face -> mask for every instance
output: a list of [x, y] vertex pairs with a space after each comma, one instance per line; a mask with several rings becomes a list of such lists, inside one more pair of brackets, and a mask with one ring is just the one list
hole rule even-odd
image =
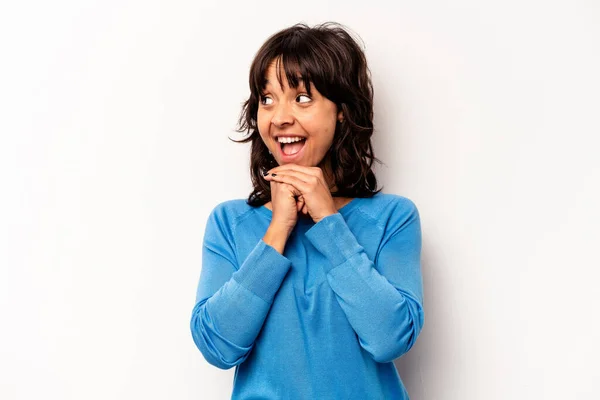
[[[289, 87], [282, 64], [280, 64], [283, 91], [277, 79], [276, 62], [272, 61], [266, 73], [267, 84], [260, 100], [257, 115], [257, 126], [262, 139], [279, 165], [291, 163], [312, 167], [320, 165], [333, 141], [336, 124], [342, 117], [342, 111], [338, 113], [335, 103], [324, 97], [311, 85], [311, 97], [302, 82], [295, 89]], [[289, 142], [298, 139], [303, 139], [296, 143], [280, 143], [280, 141]]]

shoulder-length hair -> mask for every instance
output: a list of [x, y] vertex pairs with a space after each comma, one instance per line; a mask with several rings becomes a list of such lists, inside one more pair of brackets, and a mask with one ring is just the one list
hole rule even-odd
[[[337, 123], [332, 144], [325, 157], [329, 157], [333, 178], [338, 190], [331, 194], [335, 197], [371, 197], [383, 189], [376, 190], [377, 180], [372, 168], [373, 161], [382, 162], [374, 156], [371, 138], [373, 131], [373, 89], [370, 73], [363, 50], [342, 25], [334, 22], [326, 22], [311, 28], [302, 22], [271, 35], [257, 52], [251, 64], [249, 76], [250, 96], [243, 104], [236, 132], [247, 132], [248, 138], [233, 142], [242, 143], [251, 142], [250, 174], [254, 189], [248, 197], [247, 203], [252, 206], [259, 206], [271, 201], [270, 183], [263, 178], [262, 171], [276, 167], [277, 163], [262, 140], [257, 127], [257, 114], [261, 94], [265, 88], [266, 72], [271, 62], [278, 59], [283, 63], [285, 74], [290, 87], [297, 88], [301, 77], [309, 90], [311, 82], [321, 94], [336, 104], [338, 111], [343, 110], [343, 121]], [[281, 85], [281, 78], [278, 73], [278, 80]]]

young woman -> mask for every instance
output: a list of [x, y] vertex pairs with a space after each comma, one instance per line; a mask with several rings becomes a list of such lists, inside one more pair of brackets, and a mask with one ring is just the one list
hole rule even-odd
[[371, 168], [374, 158], [371, 142], [373, 130], [373, 90], [364, 52], [344, 27], [333, 22], [311, 27], [301, 23], [272, 35], [258, 51], [250, 69], [250, 95], [240, 115], [239, 132], [247, 131], [250, 136], [240, 142], [251, 142], [251, 176], [254, 189], [247, 199], [233, 199], [218, 204], [211, 212], [205, 228], [200, 278], [190, 325], [195, 344], [209, 363], [225, 370], [236, 366], [232, 399], [408, 399], [407, 393], [392, 361], [412, 348], [424, 324], [421, 263], [421, 230], [418, 209], [409, 198], [376, 190], [377, 180]]

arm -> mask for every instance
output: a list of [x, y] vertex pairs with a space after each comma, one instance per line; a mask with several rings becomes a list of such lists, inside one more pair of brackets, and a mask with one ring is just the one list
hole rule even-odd
[[217, 207], [209, 216], [204, 235], [202, 254], [202, 268], [196, 295], [196, 303], [192, 312], [190, 327], [194, 342], [205, 358], [210, 364], [223, 369], [228, 369], [242, 362], [248, 357], [272, 304], [274, 297], [292, 263], [273, 247], [261, 239], [238, 268], [238, 264], [231, 234], [222, 208]]
[[393, 214], [394, 228], [385, 235], [374, 263], [367, 255], [363, 247], [359, 244], [340, 213], [329, 215], [309, 229], [305, 235], [311, 242], [329, 261], [323, 267], [327, 275], [327, 279], [350, 323], [357, 335], [361, 346], [378, 362], [390, 362], [407, 352], [413, 345], [422, 328], [424, 320], [421, 270], [420, 266], [421, 236], [419, 213], [413, 202], [407, 199]]

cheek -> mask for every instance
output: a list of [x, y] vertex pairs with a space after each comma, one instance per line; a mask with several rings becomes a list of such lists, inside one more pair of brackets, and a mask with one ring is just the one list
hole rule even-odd
[[265, 115], [264, 114], [262, 116], [260, 112], [257, 116], [256, 122], [257, 128], [259, 132], [263, 137], [269, 134], [269, 121]]
[[298, 116], [297, 120], [307, 132], [314, 136], [327, 136], [332, 135], [335, 130], [336, 124], [337, 119], [329, 113], [321, 113], [317, 114], [310, 114]]
[[264, 113], [263, 113], [259, 111], [257, 114], [256, 120], [257, 122], [257, 126], [260, 127], [263, 125], [264, 125], [265, 118]]
[[314, 119], [304, 126], [308, 129], [312, 136], [318, 138], [322, 142], [329, 142], [333, 139], [336, 127], [335, 120], [333, 120], [327, 116], [327, 118], [322, 118]]
[[267, 138], [269, 133], [268, 130], [268, 124], [265, 124], [265, 120], [264, 116], [259, 113], [257, 115], [256, 121], [256, 125], [258, 132], [262, 139], [265, 144], [267, 143]]

